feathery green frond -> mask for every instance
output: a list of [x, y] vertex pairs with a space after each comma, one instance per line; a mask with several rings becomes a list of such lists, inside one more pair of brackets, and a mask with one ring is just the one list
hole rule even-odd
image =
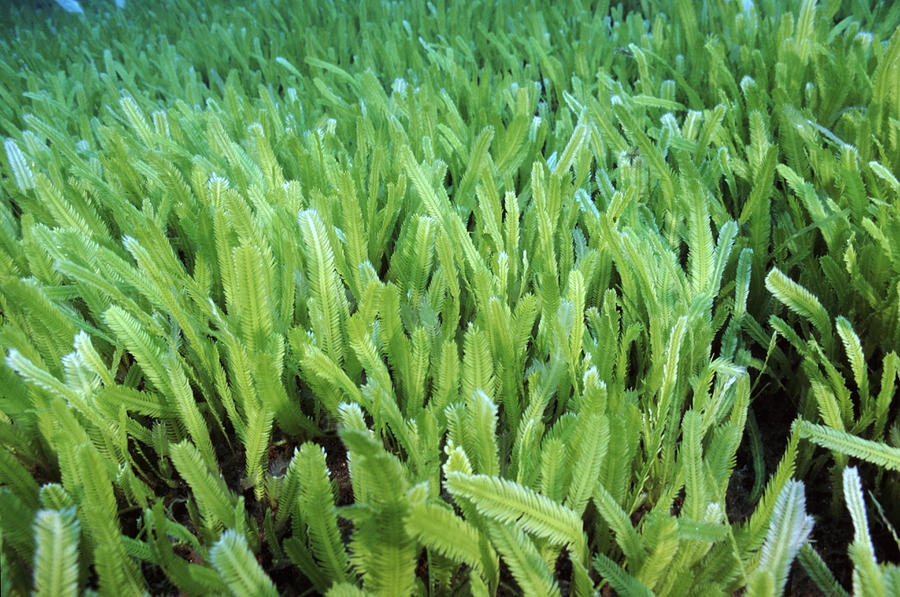
[[546, 539], [558, 545], [571, 545], [579, 548], [584, 542], [580, 520], [573, 510], [552, 501], [529, 488], [501, 478], [484, 475], [467, 475], [457, 472], [447, 473], [446, 484], [450, 492], [469, 499], [481, 513], [503, 524], [517, 523], [524, 531]]
[[831, 328], [829, 315], [816, 297], [803, 287], [792, 280], [784, 274], [777, 268], [773, 268], [766, 277], [765, 281], [767, 289], [780, 301], [792, 311], [807, 319], [814, 325], [825, 340], [826, 346], [830, 344], [831, 334]]
[[346, 317], [346, 299], [343, 293], [343, 285], [339, 280], [335, 265], [333, 250], [321, 219], [314, 209], [302, 211], [298, 218], [301, 231], [307, 251], [307, 275], [310, 285], [310, 313], [317, 340], [323, 351], [337, 363], [343, 363], [345, 355], [344, 325]]
[[797, 559], [809, 577], [824, 594], [836, 597], [850, 597], [845, 589], [841, 586], [820, 556], [812, 546], [808, 540], [803, 545], [797, 555]]
[[268, 460], [269, 441], [271, 436], [274, 413], [265, 406], [258, 408], [249, 408], [244, 440], [245, 446], [245, 466], [247, 486], [253, 487], [257, 499], [261, 499], [264, 491], [263, 482], [263, 472]]
[[500, 474], [496, 436], [497, 420], [497, 407], [486, 393], [479, 388], [473, 390], [466, 403], [467, 414], [466, 419], [467, 428], [465, 437], [471, 441], [471, 454], [476, 466], [476, 470], [485, 475], [496, 476]]
[[848, 320], [842, 316], [836, 317], [836, 328], [844, 346], [854, 377], [860, 395], [860, 399], [865, 410], [872, 408], [869, 404], [869, 386], [867, 368], [863, 351], [859, 338]]
[[487, 581], [495, 580], [498, 570], [494, 549], [479, 530], [471, 524], [460, 518], [447, 508], [435, 505], [421, 503], [413, 505], [409, 508], [406, 524], [407, 531], [425, 546], [450, 559], [467, 565], [478, 571]]
[[205, 522], [210, 529], [221, 529], [223, 525], [231, 527], [235, 525], [234, 510], [234, 497], [230, 492], [221, 478], [213, 476], [197, 448], [185, 440], [170, 447], [170, 455], [176, 469], [189, 485], [193, 493]]
[[79, 570], [78, 553], [80, 537], [80, 525], [73, 507], [65, 510], [40, 510], [35, 517], [35, 523], [34, 587], [35, 595], [42, 597], [64, 597], [77, 595]]
[[887, 575], [879, 568], [874, 549], [868, 525], [860, 477], [857, 469], [852, 467], [846, 467], [843, 473], [843, 486], [845, 501], [854, 525], [854, 539], [849, 548], [850, 558], [854, 565], [853, 580], [853, 586], [854, 594], [863, 595], [888, 596]]
[[[609, 422], [606, 416], [590, 412], [581, 412], [579, 416], [579, 424], [584, 427], [580, 437], [580, 445], [570, 446], [570, 453], [577, 454], [572, 467], [572, 480], [569, 486], [565, 501], [565, 505], [573, 510], [578, 514], [582, 515], [593, 492], [599, 476], [603, 462], [607, 455], [610, 438], [610, 431]], [[587, 411], [587, 407], [583, 406], [583, 410]]]
[[542, 558], [532, 539], [516, 526], [500, 523], [490, 522], [487, 527], [489, 534], [494, 544], [506, 563], [509, 567], [523, 594], [529, 596], [557, 596], [561, 594], [550, 569]]
[[147, 377], [157, 389], [164, 392], [168, 390], [169, 386], [167, 382], [168, 374], [162, 356], [162, 350], [137, 320], [130, 313], [115, 305], [109, 308], [103, 315], [106, 322], [129, 351], [133, 354]]
[[695, 411], [690, 411], [685, 414], [682, 422], [683, 436], [680, 455], [685, 478], [685, 486], [686, 495], [683, 510], [687, 517], [697, 520], [702, 519], [709, 499], [703, 467], [702, 450], [702, 416]]
[[594, 503], [599, 513], [616, 535], [616, 541], [627, 558], [637, 566], [646, 558], [646, 549], [639, 535], [632, 524], [626, 512], [615, 501], [613, 497], [602, 485], [598, 485], [594, 494]]
[[802, 438], [808, 439], [818, 445], [836, 452], [871, 462], [879, 466], [896, 471], [900, 471], [900, 449], [881, 443], [863, 439], [842, 431], [819, 425], [803, 420], [799, 420], [794, 424]]
[[805, 503], [804, 485], [796, 481], [789, 481], [781, 491], [776, 501], [765, 542], [762, 547], [762, 556], [758, 569], [752, 574], [770, 573], [774, 583], [774, 594], [779, 594], [783, 591], [791, 564], [812, 530], [814, 522], [812, 517], [806, 514]]
[[255, 595], [273, 597], [278, 595], [276, 588], [257, 561], [249, 549], [245, 537], [233, 530], [229, 529], [223, 533], [219, 540], [210, 548], [210, 560], [234, 596]]
[[305, 443], [296, 455], [300, 490], [296, 500], [296, 512], [306, 527], [313, 553], [331, 579], [337, 582], [349, 578], [349, 565], [340, 534], [334, 504], [334, 498], [329, 480], [324, 451], [310, 443]]
[[225, 292], [233, 297], [228, 313], [238, 318], [241, 335], [246, 339], [247, 347], [250, 352], [263, 349], [274, 331], [275, 323], [275, 299], [272, 295], [275, 267], [270, 255], [268, 261], [261, 249], [245, 241], [238, 247], [232, 248], [233, 278], [234, 288], [225, 287]]
[[649, 597], [655, 594], [643, 584], [623, 569], [613, 560], [601, 553], [597, 553], [593, 561], [594, 567], [599, 573], [604, 581], [608, 582], [616, 591], [617, 593], [626, 597]]

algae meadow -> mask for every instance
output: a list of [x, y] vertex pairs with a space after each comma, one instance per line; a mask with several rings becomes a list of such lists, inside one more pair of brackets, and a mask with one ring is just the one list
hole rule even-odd
[[859, 0], [646, 0], [631, 2], [180, 0], [114, 2], [81, 0], [82, 14], [67, 13], [54, 3], [25, 0], [0, 4], [0, 487], [0, 587], [3, 595], [477, 595], [900, 595], [900, 3]]

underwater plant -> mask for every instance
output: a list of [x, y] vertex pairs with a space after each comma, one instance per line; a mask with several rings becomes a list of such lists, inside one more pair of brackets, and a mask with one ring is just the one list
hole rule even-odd
[[169, 0], [85, 19], [49, 21], [28, 6], [0, 6], [0, 321], [0, 583], [3, 595], [153, 594], [312, 595], [775, 595], [803, 592], [866, 595], [900, 594], [900, 357], [900, 4], [859, 1], [666, 2], [598, 3], [276, 1]]

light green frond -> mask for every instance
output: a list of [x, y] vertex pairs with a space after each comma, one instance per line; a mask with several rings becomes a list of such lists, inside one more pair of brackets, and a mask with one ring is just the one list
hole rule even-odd
[[694, 181], [689, 187], [682, 189], [690, 206], [690, 215], [688, 221], [688, 231], [689, 267], [691, 286], [694, 294], [710, 290], [709, 286], [718, 282], [713, 276], [716, 254], [712, 234], [709, 227], [709, 216], [707, 208], [707, 203], [704, 199], [698, 182]]
[[484, 269], [484, 265], [476, 249], [471, 237], [466, 230], [461, 219], [452, 208], [445, 191], [441, 188], [440, 192], [436, 192], [433, 186], [428, 180], [408, 146], [402, 146], [400, 159], [404, 169], [414, 186], [429, 216], [440, 222], [457, 245], [456, 252], [457, 258], [464, 257], [474, 272]]
[[496, 432], [497, 434], [497, 407], [486, 393], [480, 389], [475, 389], [469, 397], [466, 403], [466, 422], [467, 428], [465, 436], [473, 445], [467, 447], [475, 462], [477, 471], [483, 474], [496, 476], [500, 473]]
[[82, 396], [90, 396], [98, 391], [100, 383], [100, 378], [91, 370], [87, 366], [83, 360], [77, 352], [66, 354], [62, 359], [65, 384], [74, 391]]
[[405, 469], [397, 457], [385, 451], [382, 445], [368, 432], [359, 431], [344, 427], [339, 433], [355, 465], [354, 472], [359, 474], [352, 479], [355, 490], [365, 495], [370, 495], [372, 501], [392, 502], [401, 499], [400, 496], [408, 489], [409, 485]]
[[15, 181], [18, 188], [23, 193], [35, 187], [34, 175], [24, 154], [13, 139], [8, 139], [4, 141], [4, 146], [8, 161], [12, 170]]
[[776, 597], [776, 582], [773, 573], [769, 570], [764, 569], [751, 576], [747, 584], [746, 593], [752, 597]]
[[567, 444], [562, 437], [549, 437], [545, 437], [540, 447], [540, 493], [554, 501], [563, 501], [565, 494], [567, 477], [571, 472], [566, 462]]
[[861, 343], [850, 322], [843, 316], [836, 317], [836, 327], [843, 344], [853, 372], [855, 382], [860, 395], [860, 399], [864, 409], [869, 410], [872, 406], [869, 402], [869, 383], [866, 362]]
[[119, 103], [129, 123], [137, 135], [144, 144], [148, 146], [152, 146], [155, 138], [142, 112], [132, 96], [124, 94], [119, 98]]
[[557, 545], [572, 545], [578, 548], [584, 544], [580, 518], [573, 510], [549, 499], [529, 488], [505, 479], [483, 475], [467, 475], [456, 472], [449, 472], [446, 476], [446, 485], [451, 493], [470, 499], [479, 512], [503, 524], [511, 524], [515, 523], [525, 531], [546, 539]]
[[247, 423], [244, 436], [246, 483], [248, 487], [253, 487], [256, 500], [262, 499], [264, 490], [263, 475], [267, 467], [269, 443], [272, 431], [274, 412], [264, 405], [248, 409]]
[[354, 403], [341, 403], [338, 407], [338, 417], [341, 424], [344, 428], [365, 433], [370, 433], [366, 424], [362, 410], [358, 404]]
[[162, 351], [140, 323], [130, 313], [115, 305], [109, 308], [103, 315], [104, 319], [128, 351], [132, 353], [145, 374], [158, 390], [165, 392], [168, 388], [168, 373], [162, 358]]
[[854, 543], [860, 544], [874, 557], [874, 549], [869, 531], [866, 511], [859, 474], [855, 467], [846, 467], [842, 475], [845, 500], [854, 525]]
[[259, 350], [266, 346], [268, 340], [274, 332], [275, 306], [275, 299], [273, 295], [275, 266], [270, 252], [266, 251], [268, 259], [264, 258], [264, 252], [258, 247], [243, 241], [240, 246], [232, 249], [233, 279], [234, 289], [226, 289], [226, 293], [233, 297], [233, 313], [228, 313], [238, 319], [241, 336], [245, 339], [249, 351]]
[[749, 294], [752, 260], [753, 254], [752, 249], [746, 248], [741, 251], [735, 275], [735, 300], [733, 316], [737, 318], [741, 317], [746, 311], [747, 301]]
[[196, 447], [186, 440], [170, 447], [170, 455], [176, 469], [189, 485], [197, 502], [198, 507], [208, 527], [212, 529], [221, 529], [223, 525], [234, 526], [234, 507], [235, 501], [234, 497], [227, 488], [221, 477], [214, 477], [210, 472]]
[[488, 531], [493, 542], [503, 559], [509, 567], [521, 590], [523, 595], [530, 597], [559, 596], [560, 592], [552, 571], [548, 567], [538, 551], [532, 539], [516, 526], [500, 523], [490, 522], [488, 526]]
[[58, 187], [43, 173], [37, 172], [34, 177], [36, 194], [51, 213], [57, 225], [64, 228], [70, 228], [88, 236], [92, 236], [92, 231], [84, 217], [76, 209], [71, 202], [66, 200]]
[[880, 390], [875, 403], [875, 417], [874, 433], [879, 436], [883, 431], [886, 424], [890, 406], [893, 400], [895, 384], [898, 376], [898, 370], [900, 370], [900, 358], [897, 353], [892, 351], [883, 357], [882, 366], [882, 372]]
[[585, 329], [584, 315], [586, 295], [585, 281], [582, 273], [578, 270], [575, 270], [570, 273], [568, 281], [567, 298], [573, 305], [574, 319], [569, 338], [569, 359], [572, 364], [576, 363], [580, 360], [582, 352], [582, 345]]
[[890, 42], [873, 75], [873, 106], [875, 110], [874, 124], [879, 133], [884, 134], [885, 123], [891, 118], [891, 110], [894, 118], [900, 117], [900, 104], [896, 92], [897, 84], [900, 80], [900, 69], [896, 66], [900, 60], [900, 32], [896, 31], [891, 37]]
[[42, 510], [37, 513], [34, 524], [36, 548], [34, 558], [34, 594], [39, 597], [75, 597], [78, 593], [78, 554], [80, 535], [80, 527], [74, 508], [63, 510]]
[[813, 395], [816, 399], [820, 416], [825, 424], [831, 428], [841, 431], [845, 431], [845, 424], [841, 417], [841, 411], [834, 393], [824, 384], [817, 380], [811, 380], [810, 383]]
[[68, 401], [74, 399], [74, 392], [50, 373], [34, 364], [16, 349], [11, 349], [8, 354], [5, 361], [8, 366], [15, 371], [27, 382], [50, 392]]
[[594, 494], [594, 503], [599, 513], [616, 535], [615, 540], [632, 566], [639, 567], [646, 557], [646, 549], [639, 535], [630, 520], [628, 515], [614, 499], [612, 495], [599, 483]]
[[881, 597], [888, 597], [884, 574], [879, 568], [869, 530], [860, 477], [855, 467], [846, 467], [843, 473], [843, 486], [845, 501], [854, 525], [854, 538], [849, 550], [850, 558], [854, 565], [853, 582], [854, 594]]
[[355, 529], [351, 543], [351, 562], [356, 572], [362, 576], [364, 587], [379, 595], [407, 594], [412, 592], [415, 581], [418, 547], [406, 530], [404, 523], [410, 500], [407, 496], [409, 484], [405, 467], [393, 454], [388, 453], [370, 433], [344, 427], [340, 432], [342, 440], [349, 450], [354, 497], [361, 508], [349, 514], [354, 522]]
[[472, 475], [472, 469], [471, 464], [463, 449], [459, 446], [455, 446], [450, 450], [448, 445], [448, 456], [443, 466], [443, 471], [445, 476], [453, 472], [460, 473], [464, 475]]
[[[317, 346], [312, 341], [301, 345], [295, 342], [296, 335], [292, 340], [292, 345], [297, 352], [298, 348], [302, 358], [302, 366], [319, 379], [328, 384], [333, 388], [339, 390], [343, 395], [337, 394], [342, 398], [358, 403], [365, 403], [365, 399], [357, 386], [342, 368]], [[325, 406], [331, 411], [337, 408], [337, 403], [326, 403]], [[331, 395], [319, 396], [324, 402]], [[351, 347], [355, 343], [351, 341]]]
[[430, 549], [456, 562], [465, 564], [475, 569], [489, 581], [495, 577], [498, 572], [495, 552], [478, 529], [445, 507], [425, 503], [413, 504], [409, 509], [406, 524], [407, 531], [418, 541]]
[[333, 581], [349, 580], [349, 564], [338, 527], [333, 495], [324, 451], [313, 443], [304, 443], [297, 454], [297, 472], [300, 488], [296, 503], [298, 515], [306, 526], [312, 551], [322, 567]]
[[889, 169], [879, 162], [874, 161], [870, 161], [868, 165], [876, 175], [887, 183], [894, 191], [895, 195], [900, 196], [900, 182]]
[[611, 98], [612, 109], [626, 133], [639, 148], [642, 156], [646, 158], [654, 172], [660, 179], [663, 195], [666, 201], [674, 201], [675, 187], [671, 170], [665, 162], [665, 159], [656, 146], [652, 144], [649, 138], [635, 119], [631, 111], [626, 107], [624, 102], [620, 96], [616, 95]]
[[159, 394], [149, 392], [145, 392], [119, 385], [104, 388], [97, 394], [101, 399], [115, 405], [124, 407], [126, 411], [148, 416], [162, 418], [174, 417], [175, 414], [167, 400]]
[[318, 313], [312, 314], [317, 342], [324, 352], [339, 364], [343, 364], [345, 353], [344, 327], [347, 313], [346, 298], [343, 291], [343, 285], [338, 276], [335, 266], [334, 254], [323, 221], [315, 210], [309, 209], [300, 213], [298, 219], [307, 253], [307, 277], [309, 281], [310, 297], [315, 301], [313, 309]]
[[889, 593], [886, 584], [887, 575], [883, 572], [874, 556], [861, 543], [853, 542], [848, 549], [850, 559], [854, 566], [852, 581], [853, 594], [875, 597], [893, 597], [894, 593]]
[[93, 346], [90, 336], [81, 330], [75, 337], [74, 342], [74, 347], [76, 351], [85, 364], [97, 375], [98, 375], [106, 386], [114, 386], [115, 382], [109, 371], [108, 367], [103, 363], [102, 359]]
[[278, 501], [275, 510], [275, 526], [281, 528], [287, 520], [288, 516], [294, 513], [293, 507], [300, 488], [299, 465], [299, 451], [296, 447], [282, 479], [278, 494]]
[[[803, 482], [789, 481], [782, 490], [777, 498], [766, 538], [762, 548], [762, 557], [758, 568], [753, 575], [766, 571], [770, 573], [774, 582], [775, 594], [779, 594], [783, 591], [792, 562], [811, 531], [814, 523], [812, 517], [806, 514], [804, 487]], [[751, 586], [754, 582], [751, 576]]]
[[84, 524], [86, 532], [96, 544], [94, 559], [98, 569], [100, 585], [110, 590], [125, 592], [137, 592], [141, 581], [135, 561], [127, 555], [125, 539], [121, 533], [119, 519], [115, 514], [118, 510], [112, 480], [108, 470], [110, 464], [91, 443], [85, 443], [77, 447], [75, 455], [78, 476], [83, 493], [79, 509], [80, 519]]
[[437, 371], [433, 375], [433, 388], [431, 400], [429, 406], [433, 405], [436, 411], [440, 412], [459, 397], [459, 389], [460, 363], [457, 345], [453, 339], [446, 339], [441, 346], [439, 360], [432, 363], [437, 362]]
[[702, 519], [710, 496], [706, 484], [706, 476], [704, 472], [701, 441], [703, 440], [702, 427], [702, 415], [694, 411], [687, 411], [682, 420], [683, 436], [679, 457], [684, 471], [686, 496], [683, 509], [686, 516], [696, 520]]
[[210, 550], [210, 560], [233, 595], [239, 597], [254, 595], [269, 597], [277, 597], [278, 593], [270, 578], [265, 573], [254, 555], [250, 550], [243, 535], [229, 529], [223, 533], [221, 537]]
[[521, 298], [515, 308], [514, 315], [514, 328], [513, 332], [514, 348], [519, 359], [523, 359], [537, 318], [539, 310], [537, 299], [533, 294], [527, 294]]
[[484, 332], [476, 326], [470, 326], [465, 335], [464, 346], [464, 354], [462, 366], [462, 392], [464, 397], [469, 397], [475, 390], [481, 390], [490, 398], [494, 396], [496, 379], [493, 370], [493, 362], [488, 341]]
[[520, 224], [519, 220], [520, 214], [518, 200], [515, 194], [511, 192], [507, 192], [504, 197], [505, 211], [506, 215], [504, 224], [505, 246], [507, 254], [514, 256], [511, 262], [511, 273], [514, 277], [517, 275], [519, 267], [519, 261]]
[[814, 424], [804, 420], [800, 420], [794, 423], [801, 437], [808, 439], [820, 446], [836, 452], [871, 462], [879, 466], [900, 472], [900, 448], [895, 448], [882, 443], [863, 439], [846, 432]]
[[743, 438], [742, 435], [743, 429], [737, 425], [729, 422], [715, 428], [707, 450], [704, 456], [704, 461], [712, 482], [713, 499], [720, 499], [727, 490], [727, 486], [736, 463], [736, 455]]
[[819, 299], [802, 286], [790, 279], [777, 268], [773, 268], [766, 277], [765, 281], [766, 287], [775, 297], [792, 311], [809, 320], [817, 329], [824, 339], [826, 347], [831, 344], [831, 328], [829, 315], [819, 301]]
[[570, 168], [581, 151], [589, 134], [589, 128], [585, 123], [580, 123], [575, 128], [572, 134], [551, 174], [553, 176], [560, 176]]
[[76, 504], [72, 498], [60, 484], [56, 483], [50, 483], [43, 485], [40, 489], [40, 499], [41, 505], [44, 509], [53, 510], [62, 510], [73, 507]]
[[796, 431], [792, 431], [783, 455], [774, 474], [767, 484], [763, 496], [749, 520], [742, 529], [742, 537], [743, 541], [740, 547], [745, 550], [755, 550], [764, 542], [765, 533], [774, 511], [776, 500], [795, 472], [799, 440], [801, 435]]
[[483, 167], [492, 141], [494, 137], [494, 127], [486, 126], [481, 131], [472, 144], [469, 154], [468, 163], [462, 178], [454, 194], [455, 202], [470, 208], [474, 205], [472, 195], [479, 173]]
[[610, 430], [608, 418], [583, 407], [578, 416], [579, 420], [578, 426], [583, 427], [583, 431], [578, 434], [579, 440], [577, 446], [570, 446], [570, 454], [575, 454], [574, 465], [571, 469], [572, 476], [564, 504], [581, 517], [584, 511], [597, 483], [603, 462], [606, 457], [610, 438]]
[[672, 516], [661, 516], [645, 526], [644, 535], [652, 537], [653, 543], [650, 547], [650, 553], [639, 570], [635, 572], [636, 579], [652, 590], [664, 578], [664, 574], [678, 554], [682, 536], [681, 527], [682, 518], [677, 519]]
[[192, 389], [177, 356], [173, 353], [168, 353], [164, 359], [168, 376], [168, 381], [178, 414], [180, 423], [184, 425], [202, 455], [207, 466], [213, 469], [217, 466], [213, 445], [206, 422], [199, 409]]
[[664, 425], [668, 424], [670, 415], [669, 413], [673, 400], [677, 399], [675, 393], [678, 376], [678, 367], [680, 355], [689, 317], [685, 315], [678, 318], [669, 338], [665, 351], [666, 358], [662, 373], [663, 377], [659, 393], [658, 402], [656, 412], [652, 414], [653, 422], [661, 435]]

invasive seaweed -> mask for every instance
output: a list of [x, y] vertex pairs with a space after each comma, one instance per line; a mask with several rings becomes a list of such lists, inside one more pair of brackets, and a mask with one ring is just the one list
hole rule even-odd
[[900, 595], [900, 401], [900, 4], [882, 2], [688, 2], [524, 4], [518, 2], [170, 1], [112, 12], [84, 1], [84, 16], [8, 3], [0, 7], [0, 276], [0, 577], [3, 595], [143, 594], [326, 595], [632, 595], [778, 594], [814, 585], [827, 594]]

